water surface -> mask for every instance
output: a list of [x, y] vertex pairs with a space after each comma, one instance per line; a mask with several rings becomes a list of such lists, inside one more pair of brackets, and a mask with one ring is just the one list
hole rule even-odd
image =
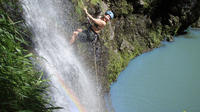
[[111, 93], [112, 104], [116, 112], [200, 112], [200, 49], [200, 31], [196, 30], [190, 30], [188, 34], [183, 36], [178, 36], [173, 43], [163, 42], [164, 46], [156, 49], [151, 52], [146, 53], [136, 58], [130, 62], [128, 66], [120, 75], [117, 82], [112, 85], [110, 95]]

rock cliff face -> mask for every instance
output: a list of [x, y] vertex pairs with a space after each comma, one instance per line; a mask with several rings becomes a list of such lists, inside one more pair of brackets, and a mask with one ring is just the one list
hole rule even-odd
[[[107, 25], [105, 29], [101, 32], [100, 37], [96, 43], [95, 48], [91, 43], [87, 43], [77, 42], [76, 45], [79, 52], [84, 58], [87, 62], [86, 65], [91, 68], [94, 68], [89, 72], [96, 73], [97, 71], [99, 81], [102, 85], [104, 91], [108, 91], [111, 83], [115, 81], [120, 73], [127, 65], [130, 60], [137, 56], [154, 48], [159, 47], [161, 41], [165, 40], [169, 41], [173, 41], [173, 36], [183, 33], [185, 29], [189, 26], [193, 24], [197, 27], [199, 24], [198, 20], [200, 16], [200, 0], [142, 0], [102, 0], [104, 1], [96, 0], [83, 0], [84, 4], [87, 5], [89, 13], [94, 16], [98, 16], [102, 10], [103, 13], [108, 9], [112, 10], [115, 14], [115, 18]], [[85, 17], [80, 8], [81, 0], [72, 2], [75, 4], [76, 10], [80, 17], [80, 21], [84, 23]], [[94, 66], [96, 62], [96, 67]]]

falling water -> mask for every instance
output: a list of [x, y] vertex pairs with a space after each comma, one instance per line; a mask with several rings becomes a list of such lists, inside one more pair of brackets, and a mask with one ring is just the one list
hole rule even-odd
[[41, 57], [42, 57], [41, 66], [43, 66], [46, 73], [47, 73], [52, 85], [50, 95], [56, 106], [60, 106], [65, 109], [59, 110], [55, 110], [62, 112], [102, 112], [103, 110], [101, 106], [101, 98], [99, 98], [95, 89], [95, 85], [92, 81], [90, 74], [88, 74], [82, 66], [77, 57], [73, 53], [73, 48], [69, 45], [69, 41], [75, 21], [72, 17], [73, 15], [72, 10], [73, 8], [71, 2], [67, 0], [20, 0], [24, 10], [24, 17], [28, 26], [29, 26], [32, 31], [35, 52]]

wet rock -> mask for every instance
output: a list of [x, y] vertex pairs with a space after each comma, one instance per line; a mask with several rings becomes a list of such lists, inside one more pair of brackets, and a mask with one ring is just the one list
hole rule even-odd
[[126, 49], [130, 52], [134, 50], [134, 47], [126, 40], [124, 38], [120, 47], [120, 50], [124, 51], [122, 50]]
[[[200, 26], [200, 1], [198, 0], [103, 0], [107, 6], [107, 8], [113, 11], [115, 15], [115, 17], [110, 24], [106, 26], [100, 35], [99, 43], [96, 47], [96, 52], [97, 62], [100, 72], [98, 74], [102, 82], [103, 88], [106, 88], [105, 91], [108, 91], [111, 83], [116, 80], [119, 74], [127, 65], [130, 60], [136, 56], [148, 51], [159, 46], [161, 40], [173, 41], [173, 36], [180, 34], [192, 24], [196, 22], [195, 26]], [[84, 55], [87, 56], [88, 66], [93, 66], [94, 60], [93, 50], [92, 48], [89, 50], [82, 50], [89, 52], [84, 52]], [[93, 5], [87, 3], [88, 7], [92, 7], [91, 12], [92, 16], [93, 15], [100, 10]], [[100, 3], [99, 6], [96, 7], [101, 7]], [[196, 21], [199, 19], [199, 22]]]
[[192, 27], [196, 28], [200, 28], [200, 18], [196, 21], [198, 22], [193, 23], [192, 26]]
[[166, 36], [166, 41], [170, 42], [174, 41], [173, 36], [169, 35]]

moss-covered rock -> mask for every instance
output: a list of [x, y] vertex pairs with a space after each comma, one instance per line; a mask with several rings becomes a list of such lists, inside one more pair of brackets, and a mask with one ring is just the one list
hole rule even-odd
[[200, 28], [200, 18], [196, 21], [198, 22], [193, 23], [192, 26], [193, 27]]
[[[115, 81], [120, 73], [128, 64], [130, 60], [137, 56], [154, 48], [159, 47], [162, 40], [173, 41], [173, 36], [179, 34], [184, 31], [187, 27], [198, 20], [200, 15], [199, 11], [200, 7], [200, 1], [198, 0], [189, 1], [185, 0], [179, 0], [175, 1], [171, 0], [168, 1], [162, 0], [103, 0], [103, 1], [99, 0], [83, 0], [84, 4], [88, 7], [89, 12], [95, 17], [100, 14], [101, 11], [105, 11], [105, 3], [109, 9], [115, 13], [115, 18], [107, 25], [101, 33], [100, 37], [95, 46], [96, 54], [92, 53], [94, 52], [92, 45], [83, 53], [88, 66], [94, 69], [90, 72], [98, 71], [98, 81], [101, 82], [104, 91], [108, 91], [111, 83]], [[94, 55], [97, 57], [96, 62], [98, 66], [96, 71], [94, 65], [94, 63]], [[75, 6], [80, 8], [80, 1], [75, 1]], [[85, 15], [83, 13], [79, 13], [83, 21], [85, 19]], [[84, 47], [79, 48], [80, 51], [84, 51]]]

